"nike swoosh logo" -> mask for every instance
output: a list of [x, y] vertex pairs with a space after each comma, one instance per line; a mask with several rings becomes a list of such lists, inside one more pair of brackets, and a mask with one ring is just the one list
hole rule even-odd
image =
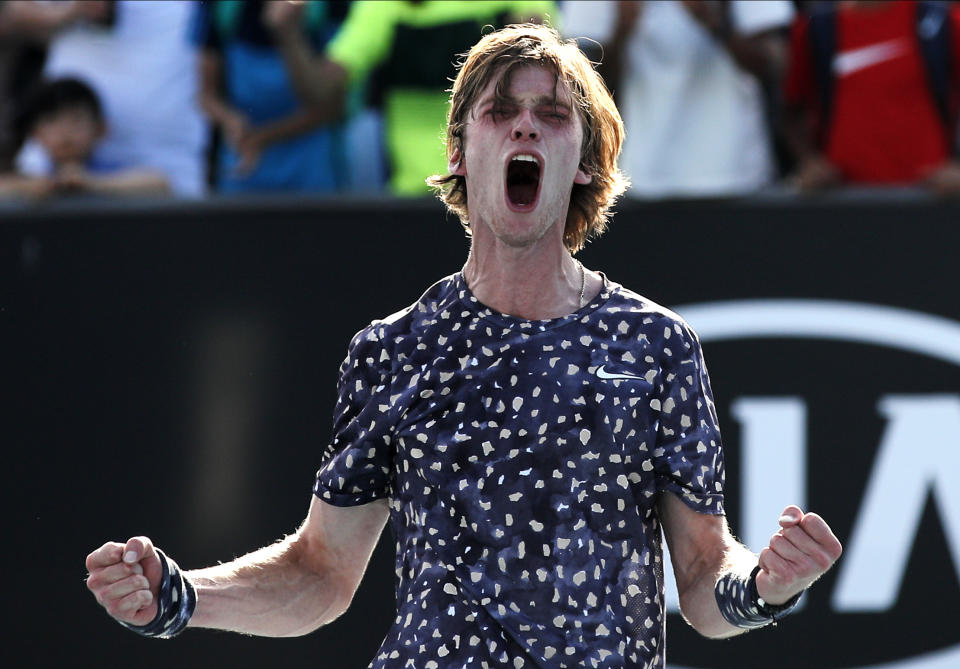
[[612, 373], [605, 370], [605, 365], [601, 365], [601, 367], [597, 369], [596, 376], [601, 379], [610, 380], [626, 379], [629, 380], [644, 380], [643, 377], [635, 375], [618, 373]]
[[847, 50], [836, 55], [833, 62], [833, 70], [836, 76], [846, 76], [867, 68], [893, 59], [903, 54], [907, 49], [907, 39], [899, 38], [856, 49]]

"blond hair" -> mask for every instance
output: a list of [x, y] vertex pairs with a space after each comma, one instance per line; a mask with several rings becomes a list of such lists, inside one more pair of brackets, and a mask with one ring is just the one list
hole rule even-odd
[[[592, 177], [589, 184], [574, 184], [564, 232], [564, 243], [571, 253], [579, 251], [589, 239], [599, 236], [606, 230], [612, 206], [630, 184], [617, 165], [624, 135], [623, 123], [613, 100], [602, 79], [574, 41], [564, 41], [553, 28], [537, 24], [518, 24], [487, 34], [465, 56], [451, 90], [446, 139], [448, 161], [458, 152], [463, 160], [464, 134], [468, 115], [491, 79], [497, 76], [496, 94], [501, 97], [509, 85], [511, 75], [519, 66], [536, 65], [549, 68], [569, 92], [582, 123], [581, 168]], [[456, 213], [469, 235], [466, 180], [462, 175], [448, 174], [431, 176], [427, 181], [451, 212]]]

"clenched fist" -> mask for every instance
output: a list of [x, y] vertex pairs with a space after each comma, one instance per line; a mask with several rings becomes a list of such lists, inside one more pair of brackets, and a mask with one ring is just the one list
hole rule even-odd
[[162, 567], [152, 542], [147, 537], [133, 537], [125, 543], [108, 542], [87, 556], [86, 565], [88, 571], [87, 586], [109, 615], [121, 621], [135, 625], [145, 625], [151, 622], [157, 614], [157, 596], [162, 574]]
[[771, 537], [769, 545], [761, 551], [759, 559], [760, 570], [756, 578], [757, 592], [764, 601], [774, 605], [781, 604], [808, 587], [832, 566], [841, 555], [842, 546], [826, 522], [816, 513], [804, 513], [799, 507], [790, 505], [785, 509], [779, 520], [781, 529]]

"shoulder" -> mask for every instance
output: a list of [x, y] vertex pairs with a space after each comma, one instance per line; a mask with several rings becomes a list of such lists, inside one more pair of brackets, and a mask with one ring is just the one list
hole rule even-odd
[[651, 354], [661, 360], [674, 359], [679, 362], [698, 359], [702, 356], [699, 336], [681, 315], [635, 292], [615, 284], [611, 284], [609, 298], [597, 312], [596, 326], [608, 337], [623, 343], [632, 341], [638, 350]]
[[746, 35], [754, 34], [788, 27], [794, 19], [795, 13], [793, 4], [787, 0], [778, 0], [767, 2], [737, 0], [731, 4], [731, 14], [737, 31]]
[[603, 308], [606, 313], [628, 315], [631, 319], [648, 328], [657, 327], [670, 330], [679, 334], [688, 334], [695, 339], [697, 335], [682, 316], [668, 308], [636, 292], [615, 283], [611, 282], [609, 286], [611, 296]]
[[455, 281], [455, 274], [439, 280], [432, 285], [412, 304], [390, 315], [373, 321], [354, 336], [353, 342], [380, 342], [386, 345], [417, 333], [436, 320], [437, 315], [442, 313], [452, 306], [459, 298]]

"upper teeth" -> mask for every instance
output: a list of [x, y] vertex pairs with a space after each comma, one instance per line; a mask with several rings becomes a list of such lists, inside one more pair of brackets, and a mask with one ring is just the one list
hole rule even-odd
[[511, 160], [515, 160], [522, 161], [532, 162], [539, 166], [539, 160], [534, 156], [530, 154], [520, 154], [513, 156]]

